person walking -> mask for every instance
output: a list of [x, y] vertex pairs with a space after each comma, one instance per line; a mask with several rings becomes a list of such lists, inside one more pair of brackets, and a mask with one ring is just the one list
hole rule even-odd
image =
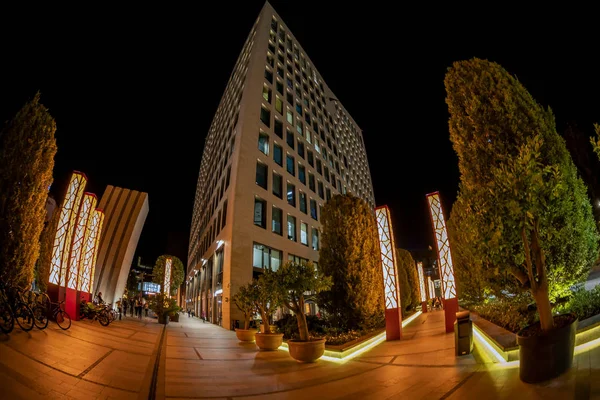
[[130, 302], [130, 312], [132, 318], [134, 316], [135, 300], [136, 299], [132, 299]]
[[145, 301], [144, 306], [145, 317], [146, 317], [147, 319], [149, 310], [149, 306], [148, 302]]

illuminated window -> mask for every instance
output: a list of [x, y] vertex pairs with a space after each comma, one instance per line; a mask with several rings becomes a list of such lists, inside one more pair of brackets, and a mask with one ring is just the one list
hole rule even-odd
[[292, 111], [288, 108], [287, 110], [286, 108], [286, 112], [287, 122], [292, 125], [293, 125], [293, 115]]
[[282, 115], [283, 113], [283, 101], [277, 96], [276, 95], [276, 100], [275, 105], [276, 111]]
[[256, 243], [254, 243], [253, 248], [253, 267], [258, 268], [265, 269], [269, 268], [274, 271], [278, 270], [281, 264], [282, 258], [282, 252], [264, 245]]
[[296, 196], [295, 185], [292, 184], [288, 182], [287, 185], [287, 203], [294, 207], [296, 206]]
[[288, 214], [287, 219], [287, 227], [288, 239], [295, 242], [296, 240], [296, 218]]
[[300, 240], [301, 244], [308, 246], [308, 226], [306, 223], [302, 222], [301, 225], [301, 232], [300, 230], [301, 235]]
[[272, 93], [270, 88], [266, 85], [264, 85], [262, 95], [263, 93], [263, 98], [266, 102], [270, 103], [271, 101], [271, 95]]
[[307, 212], [307, 200], [305, 192], [299, 191], [299, 201], [300, 211], [304, 213], [305, 215]]
[[258, 226], [266, 230], [266, 201], [255, 196], [254, 213], [254, 225]]
[[269, 136], [266, 134], [262, 132], [259, 133], [258, 145], [258, 149], [267, 156], [269, 153]]
[[314, 228], [312, 228], [312, 246], [313, 250], [319, 250], [319, 233], [318, 229]]
[[298, 134], [303, 135], [303, 123], [301, 121], [297, 121], [296, 127]]

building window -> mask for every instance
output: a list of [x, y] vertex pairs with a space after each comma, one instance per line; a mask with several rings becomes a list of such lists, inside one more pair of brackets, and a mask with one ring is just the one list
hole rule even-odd
[[296, 127], [298, 134], [302, 136], [303, 134], [303, 123], [301, 121], [297, 121]]
[[226, 175], [225, 186], [225, 190], [229, 187], [230, 181], [231, 166], [229, 166]]
[[270, 111], [264, 107], [261, 107], [261, 111], [260, 116], [261, 121], [268, 127], [270, 127], [270, 117], [271, 119]]
[[286, 92], [286, 98], [289, 104], [293, 106], [294, 104], [293, 96], [290, 92]]
[[298, 176], [300, 181], [305, 185], [306, 185], [306, 174], [304, 165], [298, 164]]
[[254, 243], [253, 248], [253, 267], [263, 269], [270, 269], [274, 271], [278, 270], [281, 264], [282, 258], [282, 252], [278, 250], [274, 249], [258, 243]]
[[305, 192], [299, 191], [299, 201], [300, 211], [304, 213], [305, 215], [307, 212], [307, 200]]
[[305, 157], [305, 150], [304, 143], [299, 140], [298, 141], [297, 146], [298, 144], [297, 151], [299, 156], [303, 158]]
[[311, 133], [310, 132], [308, 128], [306, 129], [305, 130], [305, 138], [308, 143], [312, 143]]
[[286, 162], [287, 172], [291, 174], [293, 176], [295, 176], [295, 161], [293, 156], [289, 155], [287, 155], [286, 158]]
[[294, 207], [296, 206], [296, 195], [295, 186], [292, 184], [288, 182], [287, 185], [287, 203]]
[[269, 153], [269, 137], [266, 133], [260, 132], [259, 134], [258, 145], [258, 149], [267, 156]]
[[256, 184], [265, 189], [267, 189], [268, 170], [266, 165], [259, 162], [257, 162], [256, 173]]
[[320, 181], [318, 181], [318, 194], [321, 199], [324, 199], [324, 187], [322, 182]]
[[296, 104], [296, 112], [301, 116], [303, 115], [303, 111], [301, 103], [297, 101]]
[[328, 182], [330, 181], [330, 177], [329, 170], [326, 166], [324, 169], [324, 176], [326, 181]]
[[223, 211], [221, 225], [222, 228], [225, 227], [227, 220], [227, 209], [228, 203], [226, 199], [223, 206]]
[[308, 261], [309, 260], [295, 255], [291, 254], [288, 253], [288, 261], [298, 264], [307, 263]]
[[314, 228], [312, 228], [312, 246], [313, 250], [319, 250], [319, 233], [318, 229]]
[[326, 199], [328, 202], [331, 198], [331, 192], [330, 188], [326, 188]]
[[254, 213], [254, 225], [258, 226], [262, 228], [266, 229], [266, 201], [260, 198], [256, 197], [255, 196]]
[[272, 92], [270, 88], [268, 86], [264, 85], [263, 88], [263, 97], [266, 102], [270, 103], [271, 101], [271, 96]]
[[273, 74], [270, 70], [266, 68], [265, 71], [265, 79], [270, 83], [272, 83], [273, 78]]
[[272, 209], [272, 232], [278, 234], [278, 235], [282, 235], [282, 211], [280, 208], [273, 206]]
[[291, 149], [294, 149], [295, 147], [295, 141], [293, 133], [289, 130], [286, 130], [286, 142]]
[[310, 207], [311, 217], [316, 220], [318, 220], [316, 200], [312, 199], [310, 201]]
[[301, 235], [300, 240], [301, 244], [308, 246], [308, 226], [306, 223], [302, 222], [301, 223]]
[[278, 80], [276, 82], [276, 88], [277, 92], [278, 92], [283, 95], [283, 83]]
[[283, 112], [283, 102], [277, 95], [276, 97], [276, 101], [275, 105], [276, 111], [280, 113], [282, 116]]
[[309, 186], [310, 190], [311, 190], [314, 192], [316, 192], [315, 185], [315, 178], [313, 174], [311, 173], [308, 174]]
[[273, 157], [274, 155], [274, 160], [278, 165], [282, 166], [283, 164], [283, 151], [282, 147], [276, 144], [274, 146], [274, 152]]
[[294, 241], [295, 243], [296, 239], [296, 218], [288, 214], [287, 219], [287, 225], [288, 239]]
[[272, 190], [274, 195], [278, 197], [278, 198], [282, 198], [283, 193], [282, 192], [282, 183], [283, 179], [282, 176], [274, 172], [273, 173], [273, 188]]
[[314, 157], [313, 152], [309, 150], [308, 152], [307, 150], [307, 160], [310, 166], [313, 167], [314, 167]]
[[291, 125], [293, 125], [293, 114], [292, 112], [288, 107], [286, 113], [287, 122]]
[[320, 159], [317, 158], [316, 163], [316, 171], [320, 174], [322, 175], [322, 164], [320, 160]]

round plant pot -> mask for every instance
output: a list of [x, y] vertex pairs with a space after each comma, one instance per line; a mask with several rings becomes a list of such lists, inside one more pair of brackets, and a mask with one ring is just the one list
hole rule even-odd
[[179, 322], [179, 313], [175, 313], [175, 314], [169, 316], [170, 321], [175, 322]]
[[555, 377], [570, 369], [572, 365], [575, 342], [575, 337], [578, 321], [577, 317], [573, 314], [554, 316], [555, 322], [570, 316], [571, 321], [551, 331], [532, 336], [523, 336], [524, 332], [532, 327], [539, 325], [539, 322], [530, 327], [526, 327], [517, 334], [517, 342], [519, 346], [520, 368], [520, 378], [523, 382], [530, 383], [542, 382]]
[[324, 354], [325, 348], [325, 339], [317, 339], [315, 340], [306, 341], [290, 340], [288, 342], [289, 352], [292, 357], [299, 362], [308, 363], [312, 363], [316, 361]]
[[161, 324], [168, 324], [169, 320], [169, 316], [164, 314], [158, 314], [158, 323]]
[[256, 329], [251, 329], [247, 330], [243, 329], [235, 329], [236, 335], [239, 341], [244, 342], [254, 342], [255, 340], [255, 336], [257, 333]]
[[270, 351], [277, 350], [283, 342], [283, 334], [277, 333], [266, 334], [264, 333], [255, 333], [255, 342], [257, 346], [260, 350]]
[[[273, 332], [277, 331], [277, 326], [275, 325], [270, 325], [270, 329], [272, 333]], [[264, 328], [266, 327], [262, 324], [260, 324], [259, 329], [260, 329], [260, 333], [264, 333]]]

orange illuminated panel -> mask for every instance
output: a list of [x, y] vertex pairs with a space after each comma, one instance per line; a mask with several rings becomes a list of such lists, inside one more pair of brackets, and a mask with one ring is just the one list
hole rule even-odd
[[165, 266], [164, 286], [163, 293], [165, 293], [170, 296], [171, 273], [172, 260], [170, 257], [166, 259]]
[[100, 235], [101, 234], [102, 224], [104, 218], [104, 214], [102, 210], [96, 209], [91, 213], [90, 224], [87, 231], [88, 232], [85, 243], [82, 263], [79, 272], [77, 290], [89, 293], [92, 293], [94, 272]]
[[435, 192], [427, 195], [435, 237], [436, 246], [438, 251], [438, 256], [440, 267], [440, 271], [442, 283], [442, 293], [445, 299], [449, 299], [456, 298], [456, 291], [454, 274], [453, 269], [453, 265], [449, 243], [443, 211], [439, 193]]
[[431, 299], [435, 297], [435, 287], [433, 282], [431, 279], [431, 277], [428, 277], [429, 295], [429, 296]]
[[399, 308], [400, 304], [398, 279], [397, 278], [397, 271], [395, 261], [395, 250], [394, 239], [389, 210], [387, 206], [382, 206], [375, 209], [378, 228], [382, 266], [384, 282], [385, 302], [387, 309]]
[[74, 171], [71, 178], [63, 204], [60, 210], [60, 215], [54, 242], [51, 263], [50, 267], [49, 282], [56, 285], [64, 286], [66, 281], [66, 269], [69, 264], [72, 238], [75, 227], [76, 220], [87, 181], [86, 176], [80, 172]]
[[82, 256], [85, 250], [85, 245], [89, 232], [88, 228], [91, 223], [90, 221], [97, 203], [97, 199], [95, 195], [91, 193], [85, 193], [83, 199], [78, 215], [71, 249], [71, 256], [69, 264], [69, 271], [67, 279], [67, 287], [71, 289], [77, 289], [77, 282], [82, 262]]
[[417, 266], [419, 279], [420, 294], [421, 302], [423, 302], [427, 301], [427, 295], [425, 289], [424, 275], [423, 268], [423, 263], [421, 262], [417, 262]]

